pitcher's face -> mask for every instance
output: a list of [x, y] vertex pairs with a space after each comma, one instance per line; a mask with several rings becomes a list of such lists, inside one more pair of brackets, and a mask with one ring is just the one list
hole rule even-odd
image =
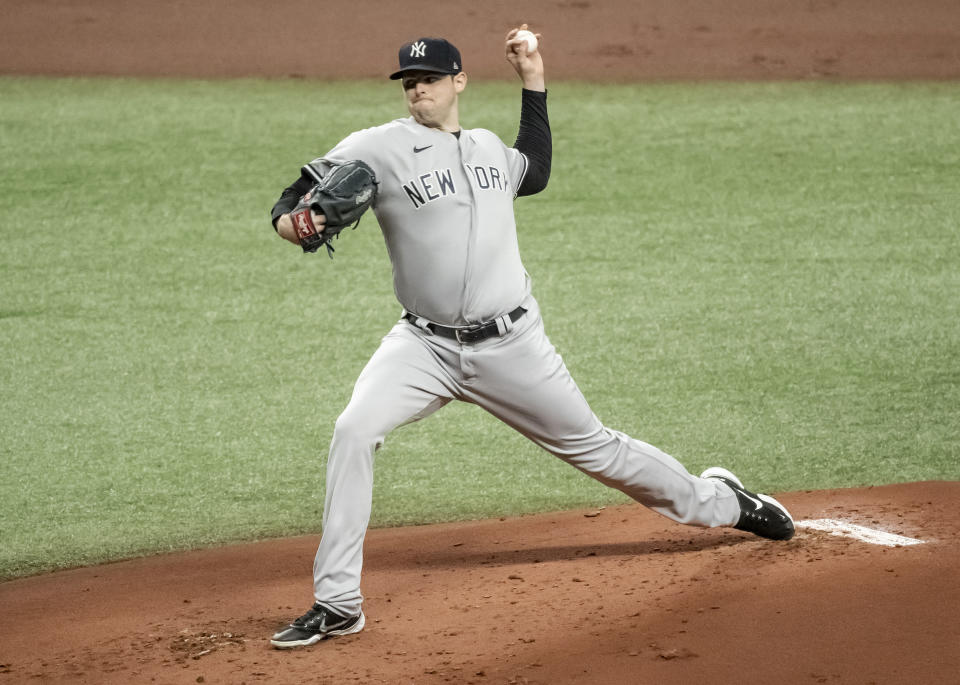
[[408, 111], [418, 123], [433, 128], [444, 128], [451, 123], [451, 118], [454, 124], [458, 123], [457, 109], [458, 95], [464, 90], [466, 83], [466, 75], [462, 72], [456, 75], [451, 75], [420, 71], [411, 71], [403, 76], [401, 82], [404, 90]]

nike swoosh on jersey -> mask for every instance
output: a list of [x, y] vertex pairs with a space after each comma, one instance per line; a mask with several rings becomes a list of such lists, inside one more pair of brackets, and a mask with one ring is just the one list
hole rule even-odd
[[413, 151], [415, 152], [413, 153], [418, 153], [433, 147], [433, 145], [427, 145], [429, 146], [420, 147], [414, 146]]

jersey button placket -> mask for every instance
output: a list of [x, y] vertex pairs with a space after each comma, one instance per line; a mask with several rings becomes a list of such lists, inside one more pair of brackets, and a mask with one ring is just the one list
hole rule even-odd
[[464, 273], [462, 311], [463, 315], [469, 319], [471, 314], [471, 306], [474, 302], [474, 294], [472, 289], [476, 286], [473, 275], [474, 271], [473, 264], [474, 251], [478, 221], [478, 207], [479, 199], [472, 167], [467, 161], [470, 155], [470, 140], [465, 134], [461, 134], [458, 143], [462, 167], [467, 180], [468, 188], [472, 201], [470, 205], [470, 223], [467, 234], [466, 263]]

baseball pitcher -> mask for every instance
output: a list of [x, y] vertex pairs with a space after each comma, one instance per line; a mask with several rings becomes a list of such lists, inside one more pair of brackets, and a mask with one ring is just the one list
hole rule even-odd
[[271, 638], [277, 648], [299, 647], [364, 629], [361, 586], [362, 548], [371, 510], [374, 454], [393, 429], [428, 416], [453, 400], [475, 403], [561, 460], [676, 522], [700, 526], [733, 526], [776, 541], [789, 539], [795, 530], [789, 512], [772, 498], [748, 491], [731, 472], [715, 467], [696, 477], [663, 451], [603, 425], [592, 411], [547, 336], [519, 250], [513, 207], [515, 199], [544, 190], [551, 172], [552, 147], [543, 64], [539, 46], [523, 25], [506, 34], [505, 56], [522, 80], [520, 128], [512, 148], [487, 129], [461, 129], [458, 97], [469, 84], [459, 50], [446, 39], [423, 37], [403, 45], [399, 51], [399, 69], [389, 77], [400, 82], [409, 116], [348, 135], [330, 151], [301, 168], [301, 176], [282, 193], [271, 213], [277, 234], [306, 251], [317, 250], [370, 207], [380, 227], [393, 268], [394, 291], [404, 311], [358, 377], [350, 401], [335, 423], [328, 461], [322, 538], [314, 561], [314, 604], [307, 612]]

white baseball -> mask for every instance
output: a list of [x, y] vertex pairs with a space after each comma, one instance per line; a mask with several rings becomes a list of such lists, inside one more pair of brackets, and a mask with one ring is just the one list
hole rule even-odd
[[531, 31], [523, 29], [525, 30], [519, 30], [515, 36], [516, 39], [522, 39], [526, 41], [527, 45], [527, 54], [533, 53], [538, 48], [538, 41], [535, 35]]

